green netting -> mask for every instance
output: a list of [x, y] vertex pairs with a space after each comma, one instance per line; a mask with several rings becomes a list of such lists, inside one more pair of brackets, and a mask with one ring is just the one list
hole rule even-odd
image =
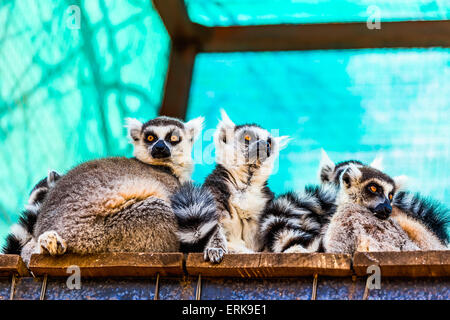
[[[0, 2], [0, 191], [0, 238], [3, 239], [9, 225], [15, 221], [26, 200], [31, 187], [51, 169], [63, 172], [80, 162], [108, 155], [131, 155], [131, 149], [127, 141], [123, 120], [126, 116], [148, 119], [155, 116], [161, 100], [169, 50], [169, 38], [159, 17], [148, 0], [123, 1], [90, 0], [82, 1], [52, 1], [19, 0]], [[81, 13], [80, 29], [70, 29], [73, 23], [73, 12], [68, 10], [70, 5], [78, 5]]]
[[450, 16], [450, 1], [446, 0], [185, 0], [191, 20], [198, 23], [211, 26], [250, 25], [295, 23], [354, 22], [364, 22], [378, 15], [382, 21], [423, 20], [447, 20]]

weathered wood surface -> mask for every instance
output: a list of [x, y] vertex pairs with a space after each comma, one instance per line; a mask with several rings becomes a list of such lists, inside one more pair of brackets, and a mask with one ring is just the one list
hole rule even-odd
[[19, 255], [5, 254], [1, 254], [0, 257], [0, 276], [9, 276], [15, 274], [15, 275], [24, 276], [28, 276], [30, 275], [23, 261]]
[[183, 253], [104, 253], [106, 254], [81, 255], [65, 254], [65, 255], [53, 257], [48, 255], [32, 255], [29, 266], [29, 268], [35, 276], [43, 275], [68, 277], [67, 268], [74, 265], [79, 267], [81, 272], [81, 277], [148, 277], [153, 276], [158, 272], [161, 276], [176, 275], [183, 275]]
[[341, 254], [307, 253], [285, 253], [281, 254], [273, 253], [259, 253], [255, 254], [225, 254], [223, 261], [219, 264], [214, 264], [203, 261], [203, 254], [189, 254], [186, 263], [186, 269], [189, 275], [197, 275], [201, 273], [203, 276], [220, 277], [240, 277], [249, 278], [254, 277], [259, 278], [282, 277], [309, 276], [316, 274], [330, 276], [349, 276], [352, 274], [351, 265], [351, 256]]
[[353, 259], [353, 268], [356, 274], [362, 276], [367, 276], [367, 267], [373, 265], [378, 265], [381, 270], [381, 277], [443, 277], [450, 276], [450, 251], [416, 251], [414, 252], [356, 252]]

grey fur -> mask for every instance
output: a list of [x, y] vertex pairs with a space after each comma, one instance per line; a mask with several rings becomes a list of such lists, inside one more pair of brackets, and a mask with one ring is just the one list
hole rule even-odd
[[107, 252], [164, 252], [177, 251], [179, 246], [176, 234], [177, 226], [176, 220], [170, 206], [169, 198], [180, 185], [180, 180], [190, 177], [192, 160], [190, 155], [193, 141], [201, 129], [202, 119], [196, 119], [184, 124], [182, 129], [177, 126], [163, 126], [160, 122], [153, 130], [161, 135], [157, 139], [162, 139], [177, 127], [176, 134], [185, 142], [170, 145], [170, 157], [154, 159], [150, 154], [153, 146], [145, 141], [146, 137], [141, 123], [136, 120], [129, 121], [129, 133], [135, 147], [135, 158], [109, 158], [90, 161], [77, 166], [60, 179], [49, 192], [43, 204], [34, 230], [33, 239], [24, 248], [22, 255], [27, 262], [31, 253], [36, 252], [56, 255], [71, 252], [81, 254]]
[[215, 231], [218, 226], [218, 221], [217, 210], [214, 198], [208, 189], [196, 186], [189, 181], [181, 186], [178, 191], [171, 196], [171, 206], [178, 223], [178, 229], [177, 234], [179, 238], [181, 251], [186, 252], [203, 252], [208, 241], [211, 236]]
[[[437, 201], [423, 196], [405, 191], [395, 192], [392, 202], [393, 213], [391, 217], [395, 220], [414, 242], [423, 250], [442, 250], [446, 249], [450, 241], [450, 236], [447, 230], [450, 225], [450, 214], [449, 209]], [[380, 168], [382, 157], [378, 157], [368, 166], [359, 161], [355, 160], [344, 161], [336, 164], [332, 162], [324, 150], [322, 150], [322, 157], [319, 169], [319, 179], [323, 185], [332, 185], [339, 187], [340, 178], [346, 169], [351, 165], [360, 169], [365, 167]], [[398, 184], [398, 179], [403, 177], [398, 177], [396, 184]]]

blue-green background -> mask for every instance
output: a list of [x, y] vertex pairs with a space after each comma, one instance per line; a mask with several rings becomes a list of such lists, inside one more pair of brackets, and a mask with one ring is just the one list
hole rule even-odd
[[[200, 54], [196, 60], [188, 110], [188, 119], [201, 115], [206, 117], [206, 130], [216, 126], [220, 108], [224, 108], [236, 123], [255, 122], [294, 138], [288, 147], [282, 151], [277, 172], [270, 180], [271, 187], [278, 193], [292, 188], [301, 189], [306, 183], [317, 183], [316, 173], [322, 147], [327, 150], [331, 158], [337, 161], [353, 158], [369, 162], [380, 152], [384, 157], [386, 170], [391, 175], [405, 174], [411, 177], [410, 188], [432, 196], [450, 206], [450, 114], [450, 50], [439, 48], [423, 49], [334, 50], [326, 51]], [[0, 3], [0, 239], [4, 238], [10, 225], [15, 222], [32, 186], [51, 169], [63, 173], [80, 162], [110, 155], [131, 155], [132, 150], [127, 141], [122, 119], [129, 116], [145, 120], [156, 116], [161, 102], [170, 48], [170, 40], [158, 15], [148, 0], [121, 1], [93, 0], [83, 1], [11, 0]], [[314, 1], [310, 0], [185, 0], [192, 21], [209, 25], [338, 22], [343, 21], [366, 21], [370, 15], [366, 8], [375, 4], [381, 12], [381, 28], [383, 21], [449, 19], [450, 5], [448, 1], [401, 0], [358, 1], [354, 0]], [[212, 168], [211, 159], [202, 158], [202, 152], [196, 152], [195, 180], [201, 182]], [[68, 29], [72, 12], [68, 11], [69, 5], [78, 5], [81, 11], [80, 29]], [[195, 150], [210, 148], [210, 137], [205, 136]]]

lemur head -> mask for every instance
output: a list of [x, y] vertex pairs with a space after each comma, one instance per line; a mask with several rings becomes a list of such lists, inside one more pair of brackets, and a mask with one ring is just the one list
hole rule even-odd
[[139, 160], [145, 163], [155, 165], [163, 165], [171, 168], [175, 175], [183, 181], [188, 180], [192, 172], [193, 164], [191, 153], [194, 142], [202, 130], [204, 118], [199, 117], [185, 123], [180, 120], [173, 118], [161, 116], [143, 123], [135, 119], [127, 118], [128, 133], [131, 141], [134, 146], [134, 156]]
[[30, 193], [28, 203], [29, 206], [39, 206], [44, 200], [48, 192], [55, 184], [61, 177], [57, 172], [53, 171], [49, 171], [49, 172], [46, 178], [41, 179], [33, 188]]
[[214, 138], [216, 153], [216, 162], [227, 168], [236, 168], [248, 166], [260, 167], [266, 164], [273, 163], [274, 159], [278, 156], [279, 150], [286, 146], [289, 139], [287, 136], [277, 137], [272, 137], [269, 131], [255, 124], [235, 125], [227, 115], [224, 110], [220, 110], [222, 118], [215, 133]]
[[351, 202], [367, 208], [377, 217], [381, 219], [387, 219], [390, 215], [392, 211], [391, 203], [395, 193], [401, 185], [394, 179], [377, 169], [366, 166], [360, 166], [350, 163], [342, 173], [340, 177], [340, 187], [341, 191], [339, 201]]

